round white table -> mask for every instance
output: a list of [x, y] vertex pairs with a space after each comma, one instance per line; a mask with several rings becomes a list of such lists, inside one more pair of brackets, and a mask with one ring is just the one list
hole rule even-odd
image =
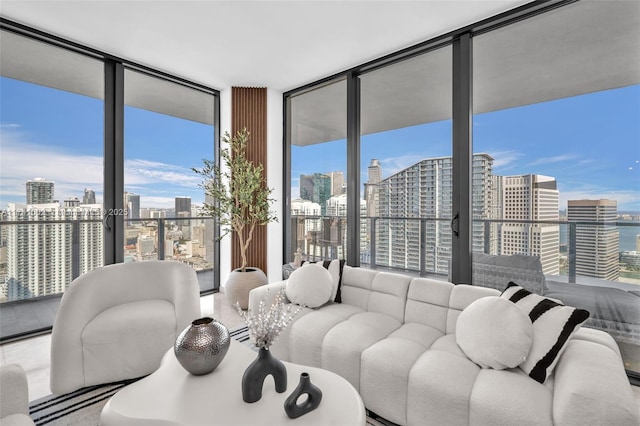
[[[101, 414], [101, 424], [105, 426], [118, 425], [234, 425], [270, 426], [284, 424], [311, 425], [353, 425], [361, 426], [366, 424], [366, 415], [361, 397], [350, 383], [336, 374], [326, 370], [285, 362], [288, 380], [287, 392], [276, 393], [272, 377], [268, 376], [264, 384], [262, 398], [251, 405], [243, 401], [241, 391], [241, 378], [246, 368], [256, 357], [258, 353], [232, 339], [227, 356], [212, 373], [202, 376], [193, 376], [181, 367], [171, 348], [165, 355], [158, 370], [150, 375], [122, 389], [107, 402]], [[318, 408], [296, 419], [289, 419], [284, 410], [284, 402], [297, 386], [302, 372], [309, 373], [311, 382], [322, 390], [323, 396]]]

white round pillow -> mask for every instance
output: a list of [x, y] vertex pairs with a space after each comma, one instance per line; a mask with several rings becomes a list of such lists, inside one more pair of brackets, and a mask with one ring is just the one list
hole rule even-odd
[[311, 308], [315, 308], [323, 305], [328, 302], [332, 294], [333, 280], [331, 274], [323, 266], [311, 263], [303, 266], [293, 271], [287, 281], [285, 291], [287, 297], [292, 303]]
[[524, 362], [531, 348], [533, 340], [533, 325], [527, 314], [519, 307], [509, 300], [496, 296], [481, 298], [473, 302], [462, 311], [458, 318], [456, 326], [456, 342], [467, 356], [474, 362], [483, 368], [492, 368], [498, 370], [509, 368], [514, 368]]

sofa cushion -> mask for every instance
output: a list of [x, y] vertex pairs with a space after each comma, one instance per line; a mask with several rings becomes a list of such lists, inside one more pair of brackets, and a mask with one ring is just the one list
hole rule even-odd
[[530, 292], [511, 281], [501, 297], [509, 300], [525, 311], [533, 323], [533, 342], [531, 350], [525, 362], [521, 364], [520, 368], [536, 381], [543, 383], [552, 372], [565, 347], [568, 340], [589, 317], [588, 311], [564, 305]]
[[384, 314], [373, 312], [361, 312], [337, 324], [327, 332], [321, 344], [321, 367], [334, 372], [346, 379], [359, 391], [360, 387], [361, 355], [364, 350], [387, 336], [392, 332], [400, 327], [401, 323], [393, 317]]
[[449, 301], [452, 289], [455, 287], [452, 283], [426, 278], [414, 278], [410, 284], [407, 297], [405, 312], [405, 323], [420, 323], [435, 328], [444, 334], [447, 328], [447, 319], [449, 308]]
[[286, 297], [293, 303], [302, 306], [312, 308], [320, 307], [330, 300], [334, 283], [331, 275], [328, 270], [322, 266], [315, 264], [308, 264], [295, 270], [290, 276], [286, 284]]
[[415, 341], [394, 337], [395, 332], [388, 337], [374, 344], [362, 352], [361, 363], [360, 393], [367, 409], [377, 413], [385, 412], [385, 419], [397, 424], [406, 425], [407, 399], [407, 385], [411, 370], [416, 361], [425, 352], [425, 347]]
[[458, 319], [456, 329], [456, 342], [470, 359], [483, 368], [492, 368], [498, 370], [516, 367], [524, 362], [532, 346], [533, 334], [533, 327], [530, 320], [523, 310], [504, 298], [495, 296], [478, 299], [463, 310]]
[[465, 357], [452, 356], [452, 354], [446, 351], [430, 349], [424, 352], [414, 364], [409, 374], [407, 390], [407, 425], [468, 425], [469, 413], [470, 408], [469, 401], [477, 375], [482, 370], [477, 365]]
[[582, 424], [573, 422], [561, 423], [554, 423], [552, 419], [553, 395], [551, 388], [530, 379], [520, 368], [503, 370], [485, 369], [480, 371], [475, 381], [469, 403], [470, 407], [468, 425], [534, 425], [538, 426], [567, 425], [576, 426]]
[[408, 288], [411, 281], [410, 277], [398, 274], [379, 272], [372, 282], [371, 288], [372, 290], [370, 294], [367, 307], [367, 311], [372, 312], [376, 312], [391, 316], [400, 322], [404, 322], [405, 308]]
[[293, 323], [289, 325], [290, 330], [288, 343], [289, 345], [289, 356], [288, 361], [315, 367], [322, 367], [321, 355], [325, 336], [332, 328], [345, 321], [339, 316], [330, 314], [321, 310], [315, 310], [303, 316]]
[[341, 297], [342, 303], [353, 305], [363, 310], [367, 310], [370, 295], [372, 287], [372, 283], [378, 272], [373, 270], [345, 265], [343, 269], [341, 291]]

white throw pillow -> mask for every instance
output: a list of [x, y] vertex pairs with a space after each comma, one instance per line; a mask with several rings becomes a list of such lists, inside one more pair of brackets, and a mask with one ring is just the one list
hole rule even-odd
[[458, 345], [471, 360], [483, 368], [492, 368], [498, 370], [516, 367], [525, 361], [533, 342], [533, 326], [527, 315], [519, 308], [512, 303], [503, 303], [508, 300], [496, 296], [484, 297], [473, 302], [460, 313], [456, 326], [456, 340]]
[[323, 305], [331, 299], [333, 284], [333, 279], [329, 271], [322, 266], [317, 264], [309, 263], [295, 270], [288, 279], [286, 285], [286, 296], [292, 303], [311, 308], [315, 308]]

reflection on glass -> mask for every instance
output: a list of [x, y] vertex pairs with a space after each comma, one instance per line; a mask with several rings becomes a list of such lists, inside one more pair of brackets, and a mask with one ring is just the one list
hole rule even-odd
[[198, 271], [202, 290], [213, 290], [214, 246], [214, 223], [212, 218], [199, 217], [200, 207], [205, 201], [205, 195], [199, 186], [200, 180], [190, 168], [200, 166], [203, 158], [213, 159], [214, 133], [214, 96], [181, 85], [127, 69], [125, 73], [125, 191], [123, 200], [125, 220], [124, 238], [125, 242], [125, 262], [152, 260], [177, 260], [188, 264]]
[[[474, 153], [487, 153], [492, 171], [487, 178], [485, 198], [474, 198], [474, 221], [483, 231], [474, 250], [474, 282], [479, 282], [486, 273], [486, 263], [513, 255], [525, 255], [518, 261], [511, 257], [508, 266], [518, 269], [493, 278], [503, 287], [514, 274], [520, 274], [522, 281], [539, 273], [544, 284], [538, 292], [591, 312], [587, 325], [608, 331], [619, 343], [627, 369], [640, 372], [640, 257], [637, 236], [640, 232], [640, 122], [640, 67], [637, 60], [628, 60], [637, 54], [640, 31], [630, 17], [637, 16], [638, 4], [626, 3], [578, 2], [474, 38]], [[599, 31], [592, 31], [593, 22], [598, 22]]]
[[[1, 44], [0, 75], [0, 108], [2, 115], [0, 125], [0, 205], [2, 209], [0, 220], [0, 302], [9, 302], [63, 293], [76, 276], [103, 265], [102, 197], [103, 175], [103, 66], [99, 61], [15, 34], [2, 32], [0, 36]], [[12, 332], [3, 326], [3, 335]]]
[[433, 274], [447, 274], [450, 261], [452, 244], [449, 224], [452, 208], [452, 147], [451, 96], [452, 90], [451, 47], [445, 47], [361, 76], [362, 105], [361, 170], [363, 185], [361, 191], [362, 215], [361, 240], [361, 263]]
[[291, 260], [296, 253], [300, 253], [303, 260], [340, 259], [346, 258], [347, 221], [346, 166], [346, 82], [342, 80], [294, 97], [290, 100], [291, 168]]

